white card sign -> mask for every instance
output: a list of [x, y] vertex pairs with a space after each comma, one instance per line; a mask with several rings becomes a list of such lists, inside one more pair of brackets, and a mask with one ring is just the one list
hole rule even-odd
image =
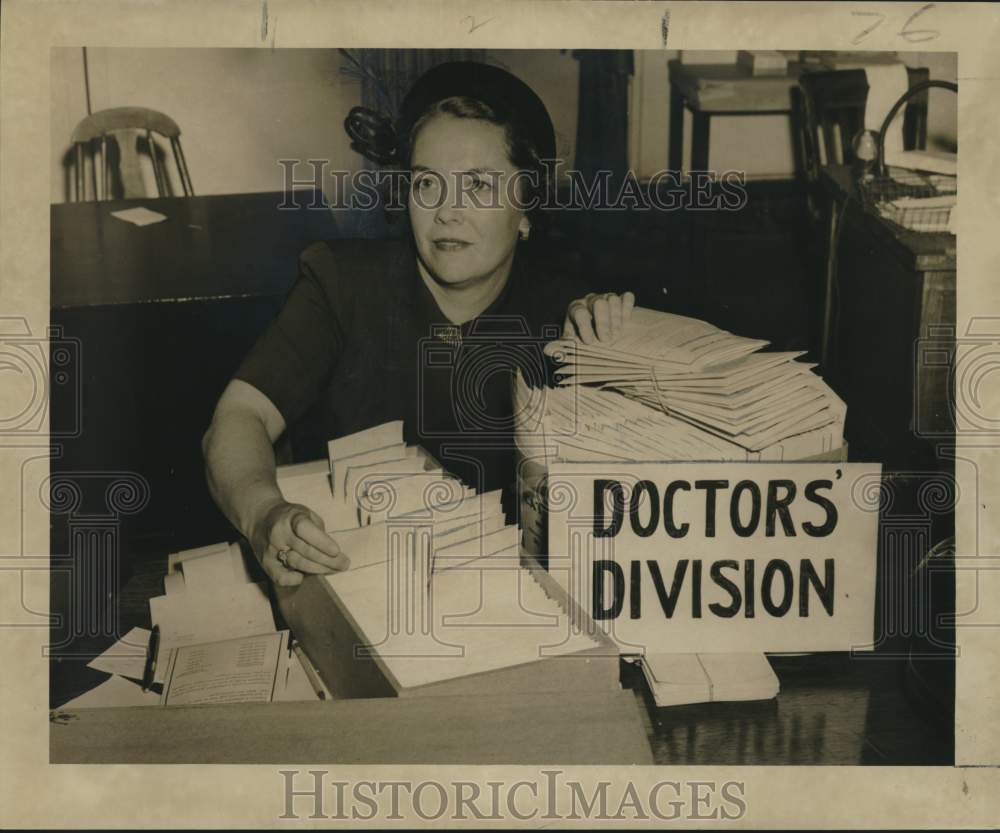
[[833, 463], [553, 463], [548, 472], [549, 571], [571, 596], [618, 643], [624, 653], [690, 652], [841, 651], [870, 648], [873, 636], [880, 465]]

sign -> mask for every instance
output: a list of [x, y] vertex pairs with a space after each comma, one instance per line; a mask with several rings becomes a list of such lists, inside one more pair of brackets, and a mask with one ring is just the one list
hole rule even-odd
[[552, 463], [548, 476], [549, 569], [555, 579], [626, 653], [685, 652], [841, 651], [870, 648], [873, 639], [880, 466], [876, 464], [814, 463], [586, 463]]

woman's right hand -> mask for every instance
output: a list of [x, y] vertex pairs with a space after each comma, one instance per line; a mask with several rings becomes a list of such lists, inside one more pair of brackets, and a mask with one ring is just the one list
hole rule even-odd
[[337, 572], [347, 569], [350, 563], [348, 556], [342, 553], [335, 540], [326, 533], [323, 520], [307, 507], [278, 500], [263, 506], [252, 529], [250, 543], [264, 570], [274, 583], [281, 586], [294, 586], [300, 584], [306, 575]]
[[622, 334], [631, 317], [635, 304], [635, 295], [629, 290], [621, 295], [611, 292], [601, 294], [593, 293], [570, 303], [564, 320], [563, 339], [576, 339], [587, 345], [598, 343], [607, 346], [615, 342]]

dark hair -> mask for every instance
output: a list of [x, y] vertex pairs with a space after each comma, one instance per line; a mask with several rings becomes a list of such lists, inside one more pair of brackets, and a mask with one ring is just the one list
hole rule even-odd
[[424, 110], [414, 122], [407, 135], [400, 137], [401, 158], [407, 171], [411, 168], [413, 147], [421, 129], [437, 115], [448, 115], [458, 118], [482, 121], [504, 128], [507, 158], [517, 169], [529, 172], [536, 180], [522, 179], [521, 201], [528, 206], [526, 213], [531, 222], [533, 235], [541, 233], [545, 225], [545, 218], [541, 207], [547, 202], [545, 198], [549, 188], [549, 170], [542, 162], [538, 151], [527, 128], [511, 112], [504, 112], [477, 99], [463, 96], [453, 96], [436, 101]]

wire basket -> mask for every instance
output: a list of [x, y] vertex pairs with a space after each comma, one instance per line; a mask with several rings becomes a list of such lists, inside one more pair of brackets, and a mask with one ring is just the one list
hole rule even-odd
[[867, 210], [901, 229], [924, 232], [950, 232], [951, 216], [957, 197], [957, 177], [943, 174], [926, 173], [886, 165], [884, 151], [885, 137], [892, 120], [910, 98], [932, 87], [939, 87], [957, 92], [957, 83], [932, 80], [913, 85], [894, 105], [887, 114], [878, 135], [874, 175], [860, 181], [858, 186], [861, 198]]

